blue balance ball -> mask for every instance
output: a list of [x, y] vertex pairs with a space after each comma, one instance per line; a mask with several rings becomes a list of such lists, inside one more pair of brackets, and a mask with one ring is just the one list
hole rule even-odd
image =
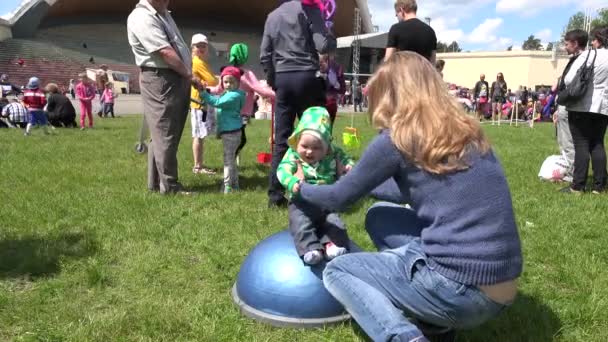
[[[345, 313], [343, 306], [333, 298], [331, 294], [324, 288], [322, 280], [322, 273], [325, 267], [326, 262], [313, 266], [305, 265], [298, 255], [291, 236], [288, 231], [282, 231], [267, 238], [258, 244], [249, 254], [242, 265], [232, 292], [233, 298], [244, 314], [252, 318], [275, 326], [286, 327], [316, 327], [344, 321], [350, 319], [349, 315]], [[351, 253], [362, 250], [351, 241], [350, 249]]]

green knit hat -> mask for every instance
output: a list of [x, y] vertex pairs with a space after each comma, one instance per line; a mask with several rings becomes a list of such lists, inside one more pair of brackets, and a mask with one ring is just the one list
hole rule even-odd
[[328, 111], [323, 107], [310, 107], [302, 115], [294, 132], [288, 139], [288, 143], [292, 148], [296, 147], [301, 133], [306, 130], [314, 131], [318, 133], [326, 145], [330, 145], [332, 140], [331, 131], [331, 120]]
[[243, 65], [247, 62], [248, 58], [248, 47], [246, 44], [242, 43], [237, 43], [232, 46], [230, 52], [229, 63], [235, 66], [239, 66]]

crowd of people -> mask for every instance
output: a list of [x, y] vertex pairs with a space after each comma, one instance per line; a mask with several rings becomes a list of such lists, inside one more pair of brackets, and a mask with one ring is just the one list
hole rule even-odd
[[[385, 62], [355, 98], [355, 104], [362, 102], [366, 91], [373, 125], [382, 130], [356, 163], [332, 143], [332, 128], [341, 94], [348, 92], [341, 68], [331, 61], [337, 40], [325, 24], [320, 0], [284, 0], [267, 16], [260, 51], [266, 86], [244, 67], [248, 58], [245, 44], [232, 46], [229, 59], [217, 80], [205, 61], [207, 38], [198, 33], [188, 46], [168, 10], [168, 0], [140, 0], [128, 18], [128, 36], [137, 65], [141, 68], [140, 80], [145, 119], [152, 135], [148, 161], [148, 190], [165, 194], [190, 194], [178, 180], [177, 150], [189, 109], [193, 126], [194, 173], [211, 173], [201, 157], [202, 140], [210, 134], [209, 121], [215, 120], [215, 133], [222, 140], [224, 161], [223, 193], [238, 191], [238, 151], [245, 141], [245, 124], [251, 115], [250, 104], [254, 91], [274, 98], [274, 135], [268, 192], [269, 208], [288, 207], [289, 227], [298, 253], [306, 264], [314, 265], [323, 259], [331, 260], [322, 276], [326, 287], [373, 340], [425, 341], [429, 334], [453, 334], [454, 329], [474, 327], [494, 317], [514, 300], [522, 264], [520, 244], [506, 178], [480, 127], [449, 94], [435, 65], [437, 42], [434, 30], [417, 18], [416, 0], [396, 0], [395, 12], [399, 22], [390, 30]], [[394, 203], [377, 204], [368, 212], [366, 227], [380, 252], [348, 254], [346, 227], [337, 213], [368, 194]], [[296, 117], [300, 122], [294, 131]]]
[[[577, 194], [585, 189], [588, 165], [591, 158], [594, 172], [593, 192], [606, 191], [606, 156], [603, 142], [608, 120], [608, 31], [604, 27], [593, 32], [593, 51], [585, 51], [588, 37], [584, 31], [572, 31], [565, 36], [566, 47], [573, 56], [560, 81], [551, 90], [532, 92], [525, 87], [512, 94], [502, 72], [490, 86], [483, 74], [471, 92], [445, 85], [441, 72], [444, 64], [436, 62], [437, 38], [432, 28], [418, 19], [416, 0], [396, 0], [394, 8], [398, 23], [391, 27], [384, 62], [364, 87], [354, 89], [355, 108], [367, 97], [371, 122], [379, 131], [357, 163], [333, 143], [333, 126], [341, 99], [348, 92], [342, 68], [331, 59], [338, 43], [322, 17], [321, 0], [285, 0], [267, 16], [260, 51], [264, 83], [248, 68], [249, 49], [243, 42], [232, 45], [225, 67], [213, 71], [207, 61], [209, 40], [204, 34], [195, 34], [187, 45], [168, 9], [169, 0], [140, 0], [127, 19], [128, 38], [139, 69], [144, 116], [151, 135], [148, 157], [147, 189], [162, 194], [192, 194], [178, 179], [177, 149], [189, 114], [192, 128], [193, 173], [214, 175], [215, 171], [204, 163], [204, 140], [212, 134], [221, 139], [223, 150], [222, 193], [229, 194], [239, 190], [238, 154], [246, 144], [246, 126], [254, 111], [255, 94], [274, 101], [274, 132], [272, 161], [268, 177], [268, 208], [286, 208], [295, 248], [305, 264], [313, 266], [325, 259], [329, 261], [323, 273], [323, 284], [373, 340], [424, 341], [435, 335], [453, 338], [455, 329], [473, 328], [495, 317], [514, 302], [524, 261], [509, 188], [502, 166], [477, 120], [485, 115], [483, 107], [488, 105], [492, 116], [504, 116], [505, 106], [532, 103], [561, 104], [552, 115], [563, 135], [560, 143], [573, 145], [573, 183], [565, 191]], [[46, 121], [75, 126], [75, 111], [69, 100], [53, 83], [46, 86], [47, 98], [37, 78], [32, 78], [24, 90], [11, 86], [3, 76], [2, 89], [23, 96], [3, 107], [11, 121], [28, 132], [35, 123], [46, 127]], [[379, 252], [349, 254], [347, 227], [337, 214], [368, 195], [381, 200], [368, 210], [364, 225]], [[106, 112], [113, 114], [113, 86], [100, 73], [97, 86], [83, 73], [72, 89], [81, 106], [80, 128], [93, 127], [92, 101], [99, 95]], [[593, 80], [575, 97], [573, 87], [580, 87], [580, 77], [591, 68]], [[468, 98], [477, 118], [466, 113], [458, 97]], [[67, 121], [52, 113], [71, 113]]]
[[97, 114], [100, 117], [115, 117], [114, 110], [115, 99], [119, 96], [114, 91], [112, 83], [108, 81], [107, 73], [108, 67], [103, 64], [96, 74], [96, 79], [91, 81], [86, 72], [79, 74], [79, 83], [70, 80], [70, 86], [68, 90], [53, 83], [49, 83], [42, 88], [38, 77], [31, 77], [27, 85], [22, 87], [18, 87], [11, 83], [7, 74], [0, 75], [0, 85], [2, 92], [0, 100], [0, 127], [25, 129], [25, 136], [32, 134], [31, 129], [36, 126], [40, 126], [45, 134], [49, 134], [49, 127], [59, 127], [74, 128], [78, 127], [76, 120], [77, 112], [67, 95], [71, 95], [73, 99], [77, 99], [80, 105], [80, 129], [85, 130], [85, 119], [88, 118], [88, 127], [93, 128], [93, 102], [98, 96], [99, 102], [99, 110]]

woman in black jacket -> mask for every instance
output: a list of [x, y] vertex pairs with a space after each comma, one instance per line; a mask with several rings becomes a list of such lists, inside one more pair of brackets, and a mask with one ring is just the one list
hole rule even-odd
[[60, 93], [57, 85], [53, 83], [49, 83], [46, 87], [46, 91], [50, 94], [47, 103], [47, 108], [49, 123], [55, 127], [77, 127], [76, 119], [76, 111], [70, 100], [64, 95]]

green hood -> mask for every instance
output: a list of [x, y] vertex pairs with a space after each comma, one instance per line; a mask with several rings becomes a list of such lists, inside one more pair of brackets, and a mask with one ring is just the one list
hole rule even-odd
[[242, 43], [237, 43], [232, 46], [230, 52], [229, 63], [235, 66], [240, 66], [245, 65], [248, 59], [248, 46]]
[[331, 120], [328, 111], [322, 107], [311, 107], [303, 113], [295, 130], [288, 140], [288, 144], [295, 149], [297, 145], [300, 134], [305, 130], [312, 130], [318, 132], [326, 144], [330, 147], [332, 138], [331, 131]]

